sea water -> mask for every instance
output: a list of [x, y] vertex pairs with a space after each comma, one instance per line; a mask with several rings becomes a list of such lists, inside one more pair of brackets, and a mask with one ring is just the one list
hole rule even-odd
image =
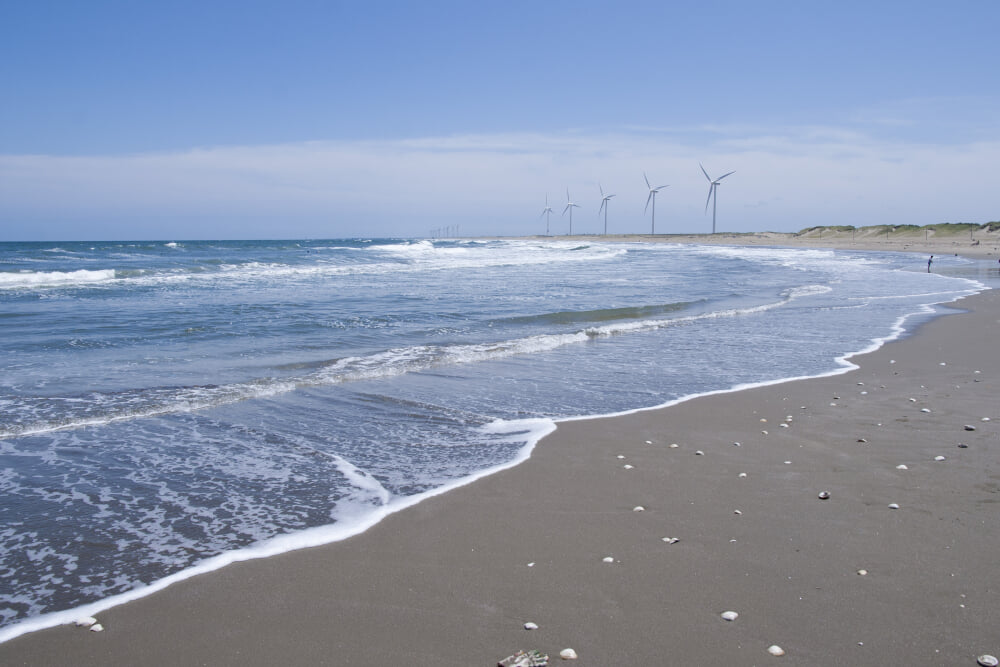
[[0, 243], [0, 626], [0, 640], [67, 617], [53, 612], [139, 595], [192, 572], [357, 533], [394, 509], [521, 460], [560, 419], [625, 412], [669, 403], [697, 394], [843, 370], [851, 353], [872, 349], [934, 314], [933, 306], [984, 289], [982, 283], [961, 275], [969, 261], [941, 256], [929, 274], [921, 255], [808, 249], [528, 240], [341, 240], [188, 242]]

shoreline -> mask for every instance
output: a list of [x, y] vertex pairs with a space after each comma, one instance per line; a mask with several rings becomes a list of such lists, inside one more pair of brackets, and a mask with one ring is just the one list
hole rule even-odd
[[[586, 561], [579, 558], [587, 551], [580, 547], [590, 541], [587, 535], [575, 533], [557, 524], [566, 517], [581, 522], [599, 536], [633, 554], [643, 572], [668, 576], [681, 591], [685, 600], [696, 598], [698, 590], [676, 579], [683, 571], [660, 572], [657, 563], [667, 548], [669, 554], [684, 553], [689, 537], [683, 535], [679, 544], [665, 545], [657, 534], [655, 544], [639, 547], [634, 544], [642, 519], [679, 510], [667, 499], [642, 503], [648, 511], [632, 512], [632, 499], [622, 505], [624, 496], [657, 496], [660, 486], [643, 477], [640, 464], [626, 473], [623, 464], [599, 447], [624, 438], [629, 440], [615, 456], [650, 459], [651, 467], [660, 468], [652, 479], [668, 483], [670, 497], [676, 494], [675, 484], [697, 495], [700, 490], [691, 486], [697, 479], [678, 479], [665, 460], [656, 463], [649, 448], [654, 446], [656, 454], [672, 457], [683, 450], [690, 455], [695, 445], [683, 445], [672, 452], [658, 435], [651, 446], [637, 438], [632, 442], [636, 429], [645, 432], [662, 428], [662, 422], [673, 424], [680, 412], [697, 414], [712, 421], [710, 432], [726, 431], [733, 418], [727, 409], [703, 406], [731, 402], [737, 406], [755, 405], [769, 394], [787, 392], [790, 385], [840, 381], [866, 371], [870, 359], [891, 347], [907, 344], [912, 339], [927, 338], [922, 332], [940, 321], [955, 319], [952, 315], [937, 317], [900, 340], [888, 342], [874, 352], [850, 355], [852, 365], [862, 359], [861, 370], [847, 370], [807, 379], [791, 379], [747, 389], [736, 389], [704, 395], [666, 407], [653, 408], [618, 416], [601, 416], [559, 421], [558, 430], [541, 441], [526, 462], [411, 506], [403, 520], [396, 513], [367, 531], [347, 540], [305, 550], [285, 553], [262, 560], [236, 563], [209, 575], [200, 575], [178, 583], [163, 591], [102, 613], [100, 620], [107, 629], [99, 635], [64, 626], [25, 635], [0, 646], [0, 656], [10, 656], [5, 661], [14, 664], [55, 664], [70, 657], [78, 664], [141, 660], [165, 664], [185, 664], [203, 660], [217, 664], [267, 664], [283, 655], [295, 662], [314, 662], [318, 664], [385, 664], [419, 654], [427, 659], [410, 660], [416, 664], [491, 664], [519, 648], [543, 648], [555, 659], [559, 649], [542, 643], [542, 638], [549, 635], [548, 629], [565, 625], [567, 633], [572, 625], [564, 620], [544, 621], [540, 611], [521, 621], [535, 620], [543, 629], [529, 634], [508, 616], [518, 608], [547, 609], [552, 617], [570, 617], [596, 637], [603, 637], [605, 646], [590, 646], [578, 630], [568, 633], [570, 641], [562, 642], [577, 649], [584, 664], [622, 664], [618, 656], [644, 664], [654, 656], [640, 645], [629, 651], [618, 641], [617, 636], [633, 637], [634, 643], [642, 644], [643, 636], [664, 631], [648, 624], [653, 620], [664, 621], [651, 606], [641, 581], [633, 580], [627, 566], [631, 558], [618, 558], [614, 564], [603, 564], [601, 553], [589, 552]], [[527, 552], [536, 541], [532, 534], [547, 542], [555, 536], [554, 544], [547, 544], [548, 560], [540, 556], [530, 559], [535, 565], [526, 571], [526, 561], [509, 562], [512, 544]], [[988, 303], [985, 314], [977, 307], [972, 314], [993, 319], [992, 326], [996, 326], [997, 299], [989, 291], [967, 298]], [[635, 610], [618, 600], [611, 615], [599, 602], [615, 598], [613, 592], [628, 591], [628, 597], [640, 603]], [[573, 439], [595, 438], [600, 442], [586, 446], [586, 461], [574, 461]], [[769, 418], [772, 434], [765, 441], [796, 430], [797, 420], [782, 428], [776, 422], [778, 415], [771, 413]], [[249, 582], [276, 596], [277, 608], [244, 589]], [[310, 609], [322, 609], [337, 619], [328, 626], [319, 625], [311, 615]], [[751, 652], [730, 655], [737, 665], [770, 658]], [[525, 580], [535, 580], [533, 585], [553, 594], [557, 599], [538, 599], [537, 591], [523, 591]], [[445, 623], [448, 631], [415, 618], [409, 613], [417, 610]], [[466, 644], [467, 635], [478, 638], [480, 651], [462, 653], [454, 644]], [[640, 626], [650, 626], [637, 636], [631, 627], [619, 627], [619, 615]], [[611, 476], [619, 475], [618, 481], [610, 484], [603, 474], [605, 459], [612, 459]], [[490, 527], [510, 527], [509, 539], [497, 539]], [[559, 510], [532, 511], [526, 504], [529, 499], [543, 507], [554, 504]], [[548, 569], [559, 583], [537, 581], [537, 574]], [[732, 452], [741, 453], [748, 451], [726, 442], [725, 459], [733, 459]], [[316, 600], [324, 588], [341, 593], [332, 599]], [[495, 644], [496, 636], [511, 637], [507, 651]], [[582, 506], [593, 505], [593, 510], [581, 510], [565, 500], [575, 496]], [[469, 628], [464, 620], [483, 619], [485, 627]], [[233, 639], [221, 646], [210, 640], [220, 634]], [[599, 520], [613, 516], [621, 520], [621, 525], [607, 525]], [[335, 627], [350, 627], [340, 638], [330, 635]], [[710, 662], [723, 658], [713, 653], [702, 653], [704, 660]], [[593, 482], [577, 488], [576, 474]], [[560, 469], [564, 467], [576, 472], [563, 481]], [[594, 627], [594, 620], [605, 620], [616, 632], [602, 626]], [[283, 648], [283, 653], [274, 653], [272, 646], [265, 646], [271, 640]], [[574, 545], [571, 553], [563, 553], [558, 547], [563, 544]], [[869, 658], [844, 656], [845, 664]], [[692, 649], [682, 636], [669, 632], [679, 642]], [[346, 571], [340, 574], [330, 574], [331, 564]], [[701, 661], [696, 651], [688, 661], [698, 665]], [[767, 500], [765, 490], [756, 488], [754, 493], [765, 493], [756, 502]], [[190, 646], [179, 647], [164, 643], [166, 639]], [[706, 445], [701, 447], [706, 453], [705, 462], [713, 454]], [[702, 428], [688, 425], [693, 437]], [[683, 560], [688, 567], [697, 566], [699, 561]], [[439, 663], [432, 660], [435, 650], [440, 650]], [[688, 526], [704, 532], [709, 526], [695, 527], [690, 521]], [[498, 616], [506, 621], [502, 628], [496, 626]], [[761, 442], [762, 449], [773, 448], [773, 443]], [[658, 651], [667, 650], [667, 646], [654, 642]], [[365, 598], [373, 591], [378, 592], [373, 601]], [[824, 505], [837, 505], [832, 501], [815, 501]], [[732, 521], [713, 515], [712, 521]], [[601, 496], [610, 501], [601, 509]], [[974, 343], [983, 344], [982, 338], [973, 336]], [[716, 411], [725, 414], [726, 418], [716, 419]], [[456, 606], [464, 611], [457, 613], [448, 610]], [[621, 479], [622, 473], [639, 479]], [[741, 611], [741, 619], [730, 625], [737, 626], [746, 614]], [[455, 572], [465, 568], [476, 574]], [[760, 463], [747, 461], [745, 465], [752, 467]], [[457, 657], [454, 663], [446, 658], [453, 654]], [[937, 341], [937, 350], [948, 347]], [[436, 639], [427, 645], [427, 634]], [[882, 655], [888, 662], [893, 663], [892, 656]], [[698, 500], [709, 505], [717, 500]], [[286, 584], [297, 593], [289, 595]], [[640, 553], [645, 548], [657, 554]], [[410, 562], [408, 556], [416, 556], [416, 563]], [[371, 643], [386, 643], [373, 649]], [[789, 641], [779, 642], [788, 650]], [[987, 544], [995, 548], [995, 537]], [[829, 664], [840, 664], [830, 656]], [[692, 461], [684, 461], [684, 467], [689, 467]], [[999, 647], [986, 647], [996, 653]], [[830, 423], [838, 426], [839, 417]], [[842, 494], [834, 491], [834, 500]], [[421, 653], [412, 653], [419, 645]], [[615, 568], [626, 572], [620, 576]]]

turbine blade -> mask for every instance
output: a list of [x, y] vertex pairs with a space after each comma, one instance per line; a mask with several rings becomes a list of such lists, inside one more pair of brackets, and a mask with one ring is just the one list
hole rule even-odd
[[657, 188], [656, 187], [657, 191], [664, 188], [669, 187], [669, 183], [668, 185], [662, 185]]
[[712, 197], [714, 190], [715, 186], [715, 182], [712, 182], [709, 189], [708, 196], [706, 200], [705, 211], [707, 214], [707, 209]]
[[655, 191], [651, 189], [649, 195], [648, 194], [646, 205], [644, 209], [644, 215], [648, 208], [650, 202], [653, 198], [655, 194]]
[[712, 180], [707, 173], [703, 166], [699, 162], [699, 165], [702, 171], [706, 178], [709, 182], [712, 182]]
[[566, 211], [571, 209], [572, 204], [568, 203], [567, 204], [562, 213], [562, 215], [565, 215]]
[[720, 181], [724, 178], [736, 172], [734, 171], [736, 170], [729, 172], [721, 176], [717, 179], [716, 178], [716, 182]]
[[647, 187], [651, 189], [650, 182], [649, 184], [648, 178], [644, 171], [644, 179], [646, 183]]

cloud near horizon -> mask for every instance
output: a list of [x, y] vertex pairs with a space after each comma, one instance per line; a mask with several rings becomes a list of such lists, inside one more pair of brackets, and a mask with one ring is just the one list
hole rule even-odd
[[831, 127], [766, 128], [709, 126], [696, 128], [458, 135], [378, 141], [322, 141], [256, 146], [225, 146], [169, 152], [92, 156], [0, 155], [0, 240], [146, 239], [155, 238], [305, 238], [371, 236], [425, 236], [438, 228], [457, 225], [462, 235], [515, 235], [544, 233], [545, 221], [539, 217], [546, 197], [557, 213], [551, 219], [552, 234], [567, 233], [569, 220], [561, 215], [567, 190], [580, 207], [573, 212], [573, 232], [600, 233], [598, 184], [615, 195], [607, 223], [610, 233], [649, 232], [644, 171], [654, 185], [671, 184], [656, 201], [657, 233], [698, 233], [711, 231], [711, 213], [705, 214], [707, 187], [699, 162], [714, 176], [736, 170], [719, 188], [718, 231], [794, 231], [815, 225], [930, 224], [944, 222], [984, 222], [1000, 218], [994, 180], [1000, 164], [1000, 140], [975, 138], [952, 144], [880, 139], [855, 129]]

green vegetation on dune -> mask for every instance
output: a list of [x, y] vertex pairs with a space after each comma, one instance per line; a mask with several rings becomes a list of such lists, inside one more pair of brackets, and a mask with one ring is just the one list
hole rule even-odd
[[973, 235], [977, 232], [993, 233], [1000, 230], [1000, 222], [993, 221], [981, 224], [971, 223], [942, 223], [920, 226], [911, 224], [889, 225], [877, 225], [861, 227], [857, 227], [850, 225], [816, 226], [803, 229], [793, 235], [802, 237], [832, 235], [848, 233], [858, 236], [889, 235], [906, 236], [921, 233], [925, 235], [944, 236], [952, 236], [966, 234]]

